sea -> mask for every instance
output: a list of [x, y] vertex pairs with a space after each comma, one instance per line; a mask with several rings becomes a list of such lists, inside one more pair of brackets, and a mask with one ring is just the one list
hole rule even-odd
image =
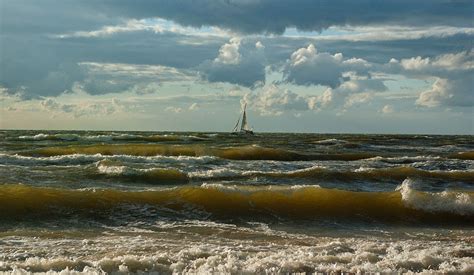
[[207, 274], [416, 273], [474, 274], [474, 136], [262, 133], [242, 136], [225, 133], [174, 132], [66, 131], [30, 131], [2, 130], [0, 134], [0, 273], [123, 274]]

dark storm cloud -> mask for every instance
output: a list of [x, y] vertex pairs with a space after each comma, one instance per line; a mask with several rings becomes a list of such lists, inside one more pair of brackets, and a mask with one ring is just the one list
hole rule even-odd
[[473, 2], [469, 0], [448, 1], [444, 0], [390, 0], [386, 1], [366, 0], [355, 1], [351, 0], [289, 0], [285, 1], [263, 0], [197, 0], [193, 1], [177, 0], [172, 1], [164, 0], [153, 1], [149, 0], [127, 1], [121, 0], [93, 2], [96, 8], [104, 10], [109, 9], [116, 13], [126, 17], [140, 18], [159, 17], [171, 20], [183, 25], [199, 27], [204, 26], [216, 26], [244, 33], [271, 33], [280, 34], [284, 32], [287, 27], [295, 27], [301, 30], [319, 31], [331, 26], [385, 24], [419, 26], [441, 25], [462, 26], [472, 26], [472, 18]]
[[472, 26], [472, 18], [473, 2], [469, 0], [450, 1], [446, 0], [389, 0], [385, 1], [367, 0], [288, 0], [284, 1], [264, 0], [172, 0], [138, 0], [134, 1], [120, 0], [44, 0], [40, 1], [22, 0], [9, 1], [0, 0], [2, 33], [54, 33], [97, 28], [104, 25], [110, 25], [132, 18], [137, 19], [159, 17], [174, 21], [182, 25], [198, 27], [205, 26], [215, 26], [244, 33], [269, 33], [282, 34], [287, 27], [295, 27], [301, 30], [312, 31], [319, 31], [331, 26], [384, 24], [418, 26]]
[[16, 0], [12, 1], [6, 0], [0, 0], [0, 28], [2, 34], [28, 35], [29, 34], [51, 34], [69, 31], [77, 31], [87, 29], [93, 29], [105, 25], [116, 24], [124, 19], [117, 16], [100, 10], [88, 4], [88, 1], [60, 0], [43, 0], [39, 1], [23, 0]]
[[[8, 41], [2, 45], [0, 57], [0, 85], [9, 88], [9, 93], [16, 93], [19, 88], [23, 89], [23, 98], [33, 98], [43, 96], [57, 96], [70, 89], [74, 82], [84, 81], [88, 75], [77, 63], [90, 61], [108, 63], [155, 64], [179, 68], [188, 68], [197, 66], [207, 59], [214, 58], [220, 46], [225, 40], [209, 40], [207, 44], [190, 46], [178, 43], [179, 39], [185, 38], [185, 36], [171, 33], [156, 33], [149, 31], [140, 31], [116, 35], [97, 37], [62, 38], [40, 35], [0, 35], [2, 41]], [[102, 81], [99, 76], [86, 83], [87, 92], [94, 94], [123, 91], [133, 84], [121, 85], [111, 85]]]

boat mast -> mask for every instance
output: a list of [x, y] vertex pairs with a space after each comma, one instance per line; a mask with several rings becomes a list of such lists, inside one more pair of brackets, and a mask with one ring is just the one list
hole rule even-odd
[[232, 131], [232, 132], [236, 132], [237, 131], [240, 120], [240, 116], [239, 114], [238, 120]]

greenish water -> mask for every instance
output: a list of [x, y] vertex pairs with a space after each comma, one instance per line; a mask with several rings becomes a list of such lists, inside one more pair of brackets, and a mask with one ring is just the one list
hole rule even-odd
[[221, 133], [102, 132], [73, 131], [0, 131], [0, 271], [109, 273], [122, 272], [268, 273], [307, 272], [443, 272], [474, 273], [474, 142], [472, 136], [301, 134], [260, 134], [244, 137]]

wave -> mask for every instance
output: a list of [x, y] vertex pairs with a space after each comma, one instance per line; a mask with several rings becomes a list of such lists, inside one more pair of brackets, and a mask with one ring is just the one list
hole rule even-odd
[[427, 161], [433, 161], [442, 160], [443, 158], [439, 156], [426, 155], [423, 155], [419, 156], [407, 156], [389, 157], [385, 157], [379, 156], [372, 158], [367, 159], [367, 161], [379, 161], [387, 163], [402, 164], [418, 162]]
[[455, 159], [468, 160], [474, 160], [474, 151], [468, 151], [466, 152], [461, 152], [454, 154], [453, 154], [448, 157]]
[[452, 180], [469, 181], [474, 181], [474, 171], [430, 171], [418, 169], [411, 167], [381, 168], [380, 169], [372, 168], [360, 168], [354, 171], [343, 171], [333, 170], [318, 166], [308, 168], [294, 171], [286, 172], [260, 173], [247, 173], [256, 176], [267, 176], [281, 178], [309, 178], [316, 179], [349, 181], [356, 180], [371, 180], [375, 181], [380, 180], [402, 180], [408, 177], [415, 178], [423, 178]]
[[348, 142], [344, 140], [334, 139], [336, 138], [334, 138], [330, 138], [332, 139], [327, 139], [314, 141], [314, 143], [322, 145], [331, 145], [344, 144]]
[[187, 174], [176, 169], [152, 168], [144, 169], [128, 167], [116, 162], [109, 160], [103, 160], [96, 163], [99, 173], [104, 174], [110, 177], [115, 177], [128, 180], [135, 180], [152, 181], [154, 182], [159, 181], [159, 182], [163, 181], [168, 183], [185, 182], [189, 181]]
[[99, 144], [98, 145], [78, 146], [47, 147], [24, 153], [22, 154], [33, 156], [50, 156], [80, 154], [124, 155], [145, 156], [154, 156], [158, 155], [169, 156], [212, 156], [234, 160], [267, 160], [290, 161], [321, 160], [334, 160], [351, 161], [376, 157], [372, 154], [363, 152], [357, 153], [325, 154], [313, 154], [313, 155], [297, 153], [292, 151], [256, 146], [247, 146], [220, 148], [215, 148], [198, 145], [173, 145], [131, 144], [119, 144], [115, 145]]
[[[221, 167], [216, 169], [195, 171], [187, 173], [173, 169], [152, 168], [142, 169], [129, 167], [124, 165], [120, 162], [108, 160], [97, 161], [97, 167], [100, 173], [125, 178], [145, 180], [151, 182], [160, 182], [163, 180], [189, 181], [190, 179], [197, 180], [221, 180], [244, 179], [260, 177], [290, 179], [305, 179], [326, 180], [349, 181], [359, 180], [370, 181], [388, 181], [386, 180], [399, 181], [408, 178], [433, 179], [437, 179], [453, 181], [459, 181], [474, 182], [474, 171], [430, 171], [418, 169], [411, 167], [403, 167], [376, 169], [372, 168], [358, 169], [354, 171], [346, 171], [334, 170], [319, 166], [315, 166], [299, 170], [270, 172], [266, 171], [244, 171], [227, 167]], [[164, 177], [165, 173], [170, 177]]]
[[28, 136], [27, 135], [19, 136], [18, 139], [23, 140], [39, 141], [44, 140], [63, 140], [68, 141], [79, 140], [80, 136], [76, 134], [49, 134], [39, 133], [39, 134]]
[[69, 134], [50, 134], [41, 133], [34, 135], [25, 135], [17, 137], [21, 140], [36, 141], [42, 141], [46, 140], [57, 141], [105, 141], [103, 142], [112, 141], [144, 141], [155, 142], [178, 141], [199, 141], [208, 140], [210, 137], [202, 137], [190, 135], [170, 135], [166, 134], [160, 135], [147, 135], [125, 134], [92, 135], [84, 135], [68, 133]]
[[262, 187], [252, 186], [227, 186], [218, 184], [197, 186], [187, 186], [151, 191], [123, 191], [108, 189], [78, 190], [37, 187], [18, 184], [9, 184], [0, 186], [0, 209], [9, 209], [0, 213], [0, 219], [28, 219], [31, 215], [45, 219], [49, 217], [58, 218], [62, 216], [68, 217], [72, 214], [87, 215], [105, 213], [117, 213], [124, 210], [121, 205], [135, 205], [152, 206], [179, 211], [204, 211], [214, 218], [238, 218], [249, 219], [262, 216], [292, 219], [317, 219], [322, 218], [360, 220], [374, 220], [390, 223], [467, 223], [474, 223], [474, 192], [448, 191], [433, 193], [417, 191], [412, 186], [410, 180], [406, 180], [398, 190], [389, 192], [356, 192], [321, 188], [317, 186], [301, 186], [295, 187], [273, 186]]
[[88, 164], [107, 159], [115, 161], [121, 161], [129, 163], [178, 163], [201, 164], [217, 162], [219, 159], [212, 156], [202, 156], [198, 157], [186, 156], [144, 156], [122, 155], [112, 155], [114, 156], [98, 154], [81, 154], [59, 155], [40, 157], [35, 157], [16, 154], [8, 154], [0, 153], [0, 164], [33, 166], [42, 165], [67, 165]]
[[469, 216], [469, 215], [474, 216], [474, 192], [461, 192], [445, 191], [437, 193], [419, 192], [415, 190], [417, 183], [411, 179], [406, 179], [397, 189], [401, 192], [402, 199], [407, 206], [424, 211], [428, 211], [432, 213], [441, 212], [448, 210], [453, 213]]

